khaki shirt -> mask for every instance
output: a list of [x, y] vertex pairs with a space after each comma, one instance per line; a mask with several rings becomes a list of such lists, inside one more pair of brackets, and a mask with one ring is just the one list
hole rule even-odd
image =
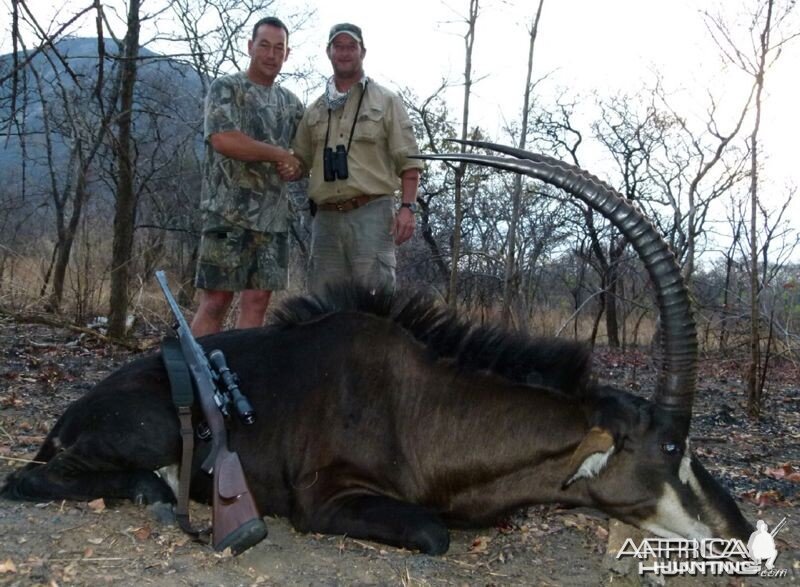
[[220, 227], [235, 226], [262, 232], [287, 232], [289, 209], [287, 189], [271, 162], [247, 162], [229, 158], [215, 151], [208, 140], [212, 134], [234, 130], [240, 131], [254, 139], [285, 148], [289, 147], [303, 112], [303, 104], [294, 94], [275, 83], [271, 86], [264, 86], [251, 82], [244, 71], [217, 79], [211, 84], [205, 105], [205, 161], [202, 187], [201, 208], [204, 218], [204, 230], [211, 230]]
[[[370, 79], [359, 112], [348, 156], [348, 179], [325, 182], [323, 174], [323, 152], [328, 121], [328, 110], [323, 96], [316, 100], [306, 111], [298, 127], [293, 146], [294, 152], [310, 170], [309, 196], [318, 204], [345, 200], [362, 194], [371, 195], [391, 194], [401, 188], [400, 175], [407, 169], [415, 168], [422, 169], [421, 161], [407, 158], [419, 152], [413, 132], [413, 127], [400, 97]], [[363, 89], [362, 84], [355, 84], [344, 106], [330, 115], [330, 129], [328, 145], [334, 150], [340, 144], [347, 146], [355, 114]]]

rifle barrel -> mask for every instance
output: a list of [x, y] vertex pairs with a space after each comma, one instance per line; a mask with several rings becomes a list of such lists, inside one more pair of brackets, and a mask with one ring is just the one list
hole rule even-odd
[[185, 319], [181, 310], [172, 294], [167, 281], [166, 276], [163, 270], [156, 270], [155, 275], [158, 282], [174, 316], [177, 321], [179, 328], [183, 329], [187, 332], [191, 332], [189, 326]]

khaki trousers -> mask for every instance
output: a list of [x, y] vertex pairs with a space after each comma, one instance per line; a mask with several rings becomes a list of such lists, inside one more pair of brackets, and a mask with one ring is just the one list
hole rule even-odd
[[396, 261], [394, 239], [391, 233], [394, 216], [394, 199], [387, 195], [348, 212], [328, 211], [317, 211], [312, 224], [312, 239], [309, 272], [309, 290], [315, 294], [323, 294], [327, 285], [352, 282], [360, 283], [372, 290], [394, 290]]

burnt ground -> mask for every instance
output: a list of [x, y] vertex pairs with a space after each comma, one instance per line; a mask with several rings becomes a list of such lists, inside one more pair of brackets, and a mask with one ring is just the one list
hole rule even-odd
[[[269, 538], [238, 557], [215, 553], [208, 547], [193, 543], [175, 527], [158, 525], [143, 508], [127, 503], [77, 502], [20, 503], [0, 500], [0, 585], [289, 585], [316, 586], [373, 585], [630, 585], [638, 583], [635, 574], [619, 575], [603, 564], [609, 521], [597, 512], [541, 506], [520, 513], [491, 529], [453, 532], [450, 551], [443, 557], [432, 557], [346, 537], [297, 534], [284, 519], [267, 518]], [[741, 364], [706, 358], [701, 364], [698, 400], [692, 434], [694, 448], [709, 469], [730, 489], [751, 521], [762, 517], [771, 527], [786, 516], [787, 523], [779, 535], [776, 568], [788, 570], [785, 578], [667, 578], [667, 585], [764, 585], [797, 584], [800, 576], [800, 372], [789, 364], [775, 368], [779, 375], [767, 390], [762, 420], [754, 422], [745, 418]], [[34, 455], [45, 435], [65, 406], [133, 355], [66, 330], [0, 320], [0, 479]], [[643, 354], [598, 352], [597, 365], [602, 379], [634, 389], [648, 389], [652, 376]], [[208, 507], [196, 505], [192, 513], [196, 521], [210, 516]], [[157, 336], [144, 334], [138, 339], [156, 344]]]

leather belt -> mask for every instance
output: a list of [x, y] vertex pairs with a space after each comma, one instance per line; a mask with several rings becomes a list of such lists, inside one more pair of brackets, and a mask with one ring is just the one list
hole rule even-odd
[[360, 195], [346, 200], [335, 202], [329, 202], [317, 205], [317, 209], [321, 211], [327, 211], [348, 212], [363, 206], [376, 199], [384, 196], [384, 194], [377, 195]]

